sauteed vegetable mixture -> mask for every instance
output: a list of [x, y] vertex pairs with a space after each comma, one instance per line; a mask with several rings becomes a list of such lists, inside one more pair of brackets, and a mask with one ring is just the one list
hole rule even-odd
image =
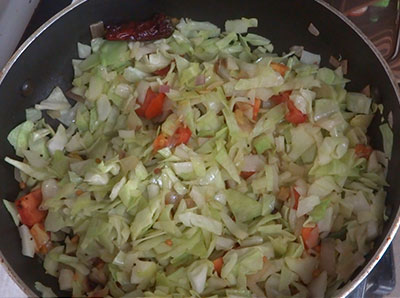
[[[274, 53], [269, 39], [246, 31], [257, 26], [257, 19], [227, 20], [223, 32], [212, 23], [181, 19], [173, 29], [173, 22], [161, 14], [146, 29], [167, 26], [161, 40], [143, 39], [121, 33], [121, 29], [138, 28], [140, 24], [109, 27], [106, 34], [112, 41], [99, 37], [93, 39], [90, 46], [78, 43], [79, 59], [72, 60], [75, 76], [68, 97], [78, 101], [72, 103], [57, 86], [46, 99], [26, 111], [26, 120], [9, 133], [8, 139], [18, 157], [5, 160], [16, 168], [15, 176], [23, 190], [15, 203], [4, 201], [18, 227], [22, 240], [22, 253], [29, 257], [39, 256], [47, 273], [58, 278], [60, 290], [72, 291], [72, 296], [113, 297], [225, 297], [319, 297], [333, 294], [364, 261], [381, 229], [384, 220], [385, 178], [393, 135], [388, 124], [381, 124], [385, 152], [377, 151], [368, 144], [367, 129], [379, 107], [366, 94], [347, 91], [341, 66], [335, 70], [319, 66], [320, 57], [299, 47], [281, 57]], [[50, 296], [52, 291], [37, 282], [38, 289]]]

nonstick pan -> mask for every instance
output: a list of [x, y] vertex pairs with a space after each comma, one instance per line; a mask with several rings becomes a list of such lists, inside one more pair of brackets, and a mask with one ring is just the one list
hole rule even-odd
[[[327, 66], [330, 55], [341, 56], [349, 60], [349, 71], [347, 77], [352, 80], [347, 86], [348, 90], [359, 91], [366, 85], [370, 84], [375, 101], [383, 104], [385, 117], [391, 111], [393, 115], [394, 147], [388, 173], [388, 181], [390, 185], [386, 201], [386, 214], [388, 218], [374, 248], [368, 256], [365, 265], [356, 272], [348, 283], [341, 288], [340, 296], [346, 296], [365, 278], [382, 256], [395, 234], [399, 225], [400, 185], [397, 180], [400, 170], [399, 139], [400, 123], [399, 92], [387, 64], [379, 53], [361, 32], [349, 21], [342, 16], [333, 8], [321, 1], [270, 0], [266, 1], [252, 0], [243, 1], [235, 0], [204, 0], [200, 1], [174, 0], [89, 0], [77, 2], [66, 8], [51, 19], [35, 32], [19, 49], [0, 73], [0, 197], [13, 200], [18, 192], [18, 186], [14, 178], [14, 169], [3, 161], [5, 156], [13, 156], [14, 153], [6, 138], [10, 130], [25, 119], [24, 110], [47, 97], [54, 86], [59, 86], [64, 90], [69, 90], [73, 76], [71, 60], [77, 57], [76, 43], [80, 41], [86, 43], [90, 41], [89, 25], [102, 20], [106, 23], [111, 23], [132, 20], [145, 20], [158, 11], [176, 17], [188, 17], [196, 20], [212, 22], [222, 27], [226, 19], [239, 18], [243, 16], [259, 18], [259, 27], [253, 31], [271, 39], [275, 47], [275, 52], [281, 53], [288, 50], [292, 45], [303, 45], [307, 50], [322, 55], [322, 65]], [[47, 275], [37, 258], [33, 259], [21, 256], [21, 245], [17, 229], [4, 207], [0, 207], [0, 239], [1, 261], [18, 284], [29, 296], [38, 295], [33, 286], [36, 280], [57, 289], [57, 280]], [[373, 147], [382, 148], [381, 136], [377, 128], [381, 117], [377, 117], [369, 132]], [[311, 22], [319, 29], [319, 36], [311, 35], [307, 29]], [[32, 92], [21, 92], [21, 88], [28, 81]]]

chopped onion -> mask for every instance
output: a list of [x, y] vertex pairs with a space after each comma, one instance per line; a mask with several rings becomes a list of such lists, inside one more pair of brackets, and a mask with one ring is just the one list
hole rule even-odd
[[56, 180], [54, 179], [50, 179], [43, 181], [43, 182], [41, 186], [43, 200], [45, 201], [52, 198], [57, 194], [58, 190], [58, 185]]
[[166, 85], [160, 85], [159, 88], [159, 93], [168, 93], [170, 90], [170, 86]]
[[90, 25], [90, 30], [92, 38], [92, 39], [100, 37], [103, 37], [105, 33], [105, 30], [103, 21], [100, 21], [96, 23]]
[[149, 82], [142, 80], [142, 82], [141, 80], [137, 86], [136, 90], [138, 95], [138, 101], [141, 105], [144, 102], [147, 91], [150, 86]]
[[333, 56], [330, 56], [329, 61], [329, 62], [333, 67], [338, 68], [340, 65], [340, 61]]
[[326, 271], [330, 276], [334, 276], [335, 275], [336, 267], [335, 244], [335, 240], [331, 238], [327, 238], [322, 240], [321, 244], [320, 263], [320, 269]]
[[74, 277], [74, 273], [72, 270], [63, 268], [65, 269], [61, 269], [59, 273], [59, 280], [58, 278], [60, 290], [64, 291], [71, 290], [72, 288]]
[[313, 23], [310, 23], [308, 27], [308, 31], [313, 35], [315, 36], [319, 36], [320, 32], [319, 31], [315, 26]]
[[388, 115], [388, 123], [391, 128], [393, 128], [393, 114], [391, 110]]
[[310, 292], [310, 296], [311, 298], [315, 298], [324, 297], [325, 295], [326, 290], [327, 286], [327, 273], [326, 271], [322, 271], [319, 276], [314, 279], [313, 280], [308, 287], [308, 288]]
[[229, 250], [234, 246], [235, 242], [235, 241], [229, 238], [222, 237], [218, 236], [217, 238], [216, 236], [216, 249], [219, 250]]
[[248, 155], [244, 157], [241, 170], [247, 172], [255, 172], [259, 171], [263, 169], [265, 164], [265, 160], [259, 155]]
[[25, 257], [26, 256], [33, 258], [34, 257], [35, 249], [35, 242], [30, 232], [28, 227], [26, 225], [22, 225], [18, 228], [21, 239], [22, 245], [22, 253]]
[[227, 60], [225, 59], [220, 59], [215, 63], [215, 67], [214, 68], [217, 74], [222, 78], [226, 80], [230, 80], [230, 76], [229, 72], [227, 68]]
[[362, 89], [361, 93], [367, 96], [367, 97], [371, 97], [371, 92], [370, 85], [367, 85]]
[[165, 204], [172, 204], [177, 207], [178, 206], [180, 201], [183, 198], [175, 192], [170, 192], [165, 195]]
[[301, 56], [300, 61], [305, 64], [312, 64], [319, 65], [321, 61], [321, 56], [307, 51], [305, 50], [303, 50]]
[[74, 100], [78, 102], [83, 102], [81, 103], [85, 102], [85, 98], [84, 97], [77, 94], [71, 91], [73, 90], [71, 89], [66, 92], [65, 93], [66, 97], [68, 97], [70, 99]]
[[290, 50], [291, 52], [295, 52], [294, 53], [297, 57], [301, 57], [302, 53], [304, 49], [304, 47], [303, 46], [299, 46], [295, 45], [291, 47]]
[[345, 75], [347, 74], [348, 70], [348, 60], [344, 59], [346, 60], [342, 60], [340, 63], [340, 65], [342, 69], [342, 73]]
[[200, 75], [196, 77], [195, 84], [197, 86], [204, 85], [205, 83], [205, 76], [202, 74], [200, 74]]
[[241, 245], [241, 247], [248, 247], [262, 244], [264, 241], [264, 239], [260, 236], [253, 236], [244, 240], [240, 243]]

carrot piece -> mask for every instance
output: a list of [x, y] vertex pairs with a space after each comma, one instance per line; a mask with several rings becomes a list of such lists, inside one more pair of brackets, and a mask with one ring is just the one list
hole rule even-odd
[[167, 239], [166, 241], [165, 239], [165, 244], [169, 246], [172, 246], [173, 244], [172, 240], [171, 239]]
[[214, 266], [214, 270], [218, 273], [219, 277], [221, 275], [221, 271], [223, 266], [223, 257], [220, 257], [216, 259], [213, 262]]
[[255, 98], [255, 100], [253, 108], [253, 116], [252, 118], [254, 121], [257, 120], [257, 116], [259, 112], [261, 105], [261, 100], [259, 98]]
[[281, 63], [271, 62], [270, 65], [271, 68], [275, 71], [279, 73], [283, 76], [285, 75], [285, 74], [289, 69], [290, 68], [285, 65]]

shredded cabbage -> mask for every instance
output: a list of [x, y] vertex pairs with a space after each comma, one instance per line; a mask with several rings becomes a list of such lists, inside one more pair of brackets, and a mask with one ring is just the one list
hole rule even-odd
[[[19, 230], [22, 240], [22, 253], [27, 256], [42, 255], [46, 272], [59, 279], [60, 290], [72, 291], [72, 296], [143, 297], [222, 297], [296, 297], [323, 296], [334, 292], [340, 284], [347, 282], [369, 252], [376, 237], [380, 234], [384, 217], [385, 177], [393, 143], [393, 133], [387, 123], [381, 125], [384, 153], [368, 146], [367, 129], [374, 116], [373, 100], [360, 93], [345, 91], [347, 80], [339, 69], [319, 68], [321, 56], [303, 50], [298, 60], [293, 51], [283, 57], [271, 53], [273, 46], [267, 38], [246, 31], [257, 26], [257, 19], [226, 20], [224, 33], [212, 23], [181, 19], [171, 37], [151, 42], [124, 42], [93, 39], [90, 46], [78, 43], [78, 59], [73, 60], [74, 74], [72, 91], [86, 100], [72, 105], [57, 86], [47, 98], [26, 111], [26, 120], [9, 133], [8, 139], [17, 157], [6, 157], [5, 161], [16, 168], [16, 177], [26, 192], [39, 186], [42, 191], [41, 212], [46, 212], [42, 236], [51, 240], [44, 246], [13, 203], [3, 201]], [[150, 91], [166, 94], [157, 118], [140, 113]], [[53, 127], [47, 124], [42, 111], [60, 123]], [[53, 295], [52, 291], [37, 283], [44, 297]], [[170, 66], [164, 75], [158, 75], [158, 70]]]

